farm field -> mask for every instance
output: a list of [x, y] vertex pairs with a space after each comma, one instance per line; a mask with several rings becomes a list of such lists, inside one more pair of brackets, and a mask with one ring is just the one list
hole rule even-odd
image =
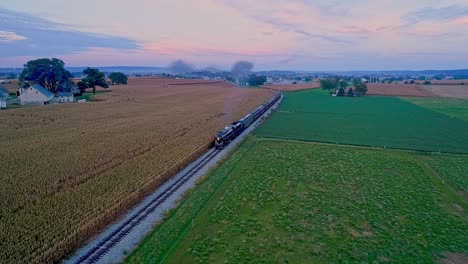
[[[409, 152], [322, 144], [251, 137], [223, 164], [209, 175], [145, 240], [127, 259], [126, 263], [224, 263], [257, 262], [274, 263], [278, 262], [299, 263], [363, 262], [426, 263], [452, 259], [467, 260], [468, 241], [465, 236], [468, 231], [467, 201], [453, 189], [466, 187], [468, 178], [458, 176], [460, 162], [466, 161], [466, 156], [441, 154], [420, 156]], [[453, 162], [454, 167], [445, 166], [445, 162]], [[446, 185], [444, 179], [452, 179]]]
[[[454, 80], [431, 80], [431, 83], [437, 85], [468, 85], [468, 79], [458, 79]], [[422, 83], [425, 81], [416, 81]]]
[[429, 156], [425, 156], [424, 159], [434, 170], [443, 180], [445, 184], [445, 182], [448, 184], [465, 199], [465, 202], [468, 201], [468, 177], [467, 179], [468, 171], [468, 156], [464, 155], [460, 155], [458, 156], [443, 156], [437, 157]]
[[131, 206], [142, 197], [208, 148], [215, 133], [228, 124], [254, 109], [273, 95], [273, 91], [262, 89], [238, 89], [227, 83], [190, 80], [176, 80], [152, 78], [129, 79], [129, 85], [112, 87], [113, 92], [100, 94], [97, 101], [83, 104], [64, 104], [14, 109], [0, 112], [0, 179], [2, 183], [0, 187], [0, 263], [33, 263], [56, 262]]
[[437, 95], [426, 89], [423, 85], [411, 84], [406, 84], [394, 83], [390, 84], [376, 83], [368, 83], [368, 95], [375, 95], [398, 96], [404, 96], [427, 97], [436, 97]]
[[468, 99], [468, 82], [467, 85], [426, 85], [425, 84], [424, 89], [437, 96], [442, 97], [457, 98], [461, 98]]
[[362, 145], [388, 148], [407, 149], [436, 152], [468, 153], [468, 122], [428, 109], [394, 97], [363, 97], [359, 98], [339, 97], [332, 97], [319, 90], [285, 93], [283, 102], [277, 111], [271, 116], [269, 121], [256, 130], [255, 134], [263, 137], [312, 141], [342, 144]]
[[11, 94], [16, 94], [18, 87], [17, 80], [8, 80], [9, 83], [4, 83], [0, 84], [0, 86], [6, 89]]
[[440, 98], [423, 98], [411, 97], [407, 97], [402, 99], [420, 106], [439, 112], [468, 121], [468, 100], [462, 99]]
[[302, 90], [315, 89], [320, 88], [320, 84], [318, 81], [315, 81], [311, 82], [298, 84], [278, 85], [264, 85], [260, 87], [262, 87], [278, 91], [298, 91]]

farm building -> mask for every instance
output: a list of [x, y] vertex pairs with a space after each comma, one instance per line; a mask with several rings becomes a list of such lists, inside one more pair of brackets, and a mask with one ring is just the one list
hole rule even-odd
[[45, 88], [37, 84], [27, 88], [21, 88], [19, 97], [21, 105], [32, 104], [37, 104], [41, 105], [50, 103], [50, 101], [54, 99], [54, 94]]
[[70, 102], [74, 102], [74, 98], [73, 93], [69, 92], [70, 93], [64, 92], [59, 92], [57, 98], [56, 96], [56, 101], [61, 103]]
[[6, 97], [4, 97], [1, 93], [0, 96], [0, 109], [2, 109], [6, 108]]
[[7, 91], [4, 87], [0, 86], [0, 96], [2, 96], [6, 99], [9, 99], [10, 96], [9, 95], [8, 89]]

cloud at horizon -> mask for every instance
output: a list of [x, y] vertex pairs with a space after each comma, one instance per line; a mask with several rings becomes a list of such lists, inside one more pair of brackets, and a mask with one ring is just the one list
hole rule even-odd
[[[41, 57], [59, 57], [71, 66], [109, 66], [113, 65], [160, 66], [181, 59], [201, 68], [210, 65], [228, 70], [233, 62], [240, 60], [254, 61], [257, 69], [326, 70], [464, 68], [468, 68], [468, 4], [455, 0], [438, 1], [426, 0], [379, 2], [368, 0], [351, 0], [331, 2], [327, 0], [259, 0], [254, 2], [246, 0], [201, 0], [173, 1], [169, 0], [99, 1], [83, 0], [80, 4], [43, 0], [40, 4], [29, 0], [18, 0], [0, 4], [0, 67], [20, 66], [30, 59]], [[92, 2], [93, 9], [88, 9]]]

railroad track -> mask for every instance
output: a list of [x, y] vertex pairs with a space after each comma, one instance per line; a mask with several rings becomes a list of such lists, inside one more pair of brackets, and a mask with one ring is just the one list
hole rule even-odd
[[203, 167], [206, 164], [215, 156], [219, 153], [220, 150], [212, 149], [208, 154], [184, 175], [178, 179], [176, 181], [160, 194], [151, 200], [147, 205], [140, 209], [131, 217], [122, 224], [95, 246], [78, 259], [75, 263], [95, 263], [98, 261], [113, 247], [147, 216], [155, 210], [162, 203], [168, 198]]

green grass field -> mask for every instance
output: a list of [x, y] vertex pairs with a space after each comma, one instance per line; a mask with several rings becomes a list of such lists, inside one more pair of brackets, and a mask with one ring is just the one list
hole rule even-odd
[[434, 170], [436, 174], [440, 176], [443, 182], [450, 186], [462, 196], [463, 196], [465, 200], [468, 200], [468, 156], [464, 155], [458, 156], [443, 156], [439, 157], [429, 156], [425, 157], [425, 162], [431, 166]]
[[334, 97], [329, 96], [320, 91], [301, 91], [303, 92], [286, 93], [283, 101], [278, 111], [273, 114], [270, 119], [255, 132], [257, 136], [285, 139], [295, 139], [300, 140], [392, 148], [439, 152], [468, 153], [468, 122], [414, 104], [395, 97], [364, 97], [360, 98]]
[[457, 164], [452, 167], [442, 164], [448, 160], [456, 163], [467, 156], [457, 155], [430, 155], [418, 156], [409, 152], [278, 140], [263, 139], [251, 137], [223, 164], [209, 175], [145, 240], [126, 260], [130, 263], [155, 263], [159, 262], [176, 263], [241, 263], [251, 262], [274, 263], [282, 262], [295, 263], [387, 262], [406, 263], [431, 263], [449, 252], [468, 252], [468, 230], [467, 201], [454, 190], [466, 187], [468, 177], [458, 177], [459, 169]]
[[461, 99], [439, 98], [410, 97], [406, 97], [408, 98], [403, 98], [406, 100], [417, 105], [443, 113], [453, 117], [456, 117], [468, 121], [468, 100]]

